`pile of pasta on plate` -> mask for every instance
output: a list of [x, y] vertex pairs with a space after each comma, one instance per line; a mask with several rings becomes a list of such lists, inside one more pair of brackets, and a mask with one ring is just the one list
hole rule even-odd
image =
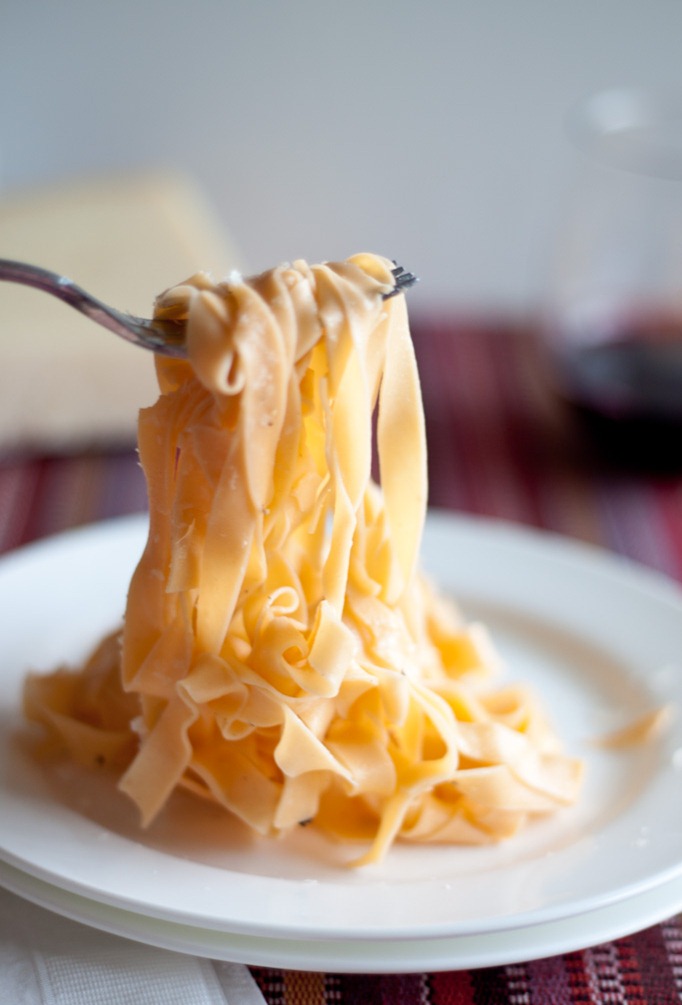
[[[25, 710], [79, 761], [117, 768], [120, 788], [139, 806], [142, 825], [149, 825], [179, 786], [214, 801], [262, 835], [281, 833], [309, 822], [340, 841], [359, 843], [355, 863], [378, 862], [396, 839], [418, 842], [484, 843], [510, 836], [531, 817], [573, 802], [579, 787], [581, 764], [564, 755], [538, 703], [523, 686], [499, 684], [494, 650], [483, 625], [467, 623], [419, 570], [419, 551], [427, 500], [425, 433], [420, 387], [403, 294], [394, 296], [393, 262], [365, 253], [341, 262], [316, 265], [295, 261], [246, 280], [236, 275], [218, 283], [203, 272], [160, 295], [155, 316], [186, 322], [187, 359], [156, 358], [160, 397], [139, 418], [139, 454], [148, 484], [149, 528], [146, 546], [131, 580], [123, 626], [103, 641], [84, 666], [27, 677]], [[380, 475], [372, 477], [374, 453]]]

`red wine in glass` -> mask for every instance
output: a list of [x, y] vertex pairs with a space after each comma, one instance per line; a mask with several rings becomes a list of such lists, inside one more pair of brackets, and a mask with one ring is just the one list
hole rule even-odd
[[556, 364], [560, 394], [571, 407], [589, 440], [605, 458], [632, 468], [647, 468], [671, 471], [682, 470], [682, 318], [658, 317], [651, 315], [632, 318], [606, 333], [589, 333], [558, 340]]

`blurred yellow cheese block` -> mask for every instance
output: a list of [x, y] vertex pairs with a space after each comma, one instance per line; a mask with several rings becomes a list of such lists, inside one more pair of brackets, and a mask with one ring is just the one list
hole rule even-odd
[[[155, 295], [199, 270], [208, 270], [218, 278], [242, 266], [230, 242], [214, 220], [200, 192], [187, 179], [173, 175], [149, 174], [71, 184], [57, 189], [23, 192], [0, 201], [0, 257], [22, 260], [59, 272], [112, 306], [143, 316], [151, 316]], [[153, 355], [130, 345], [43, 292], [0, 281], [0, 450], [54, 451], [125, 447], [135, 442], [137, 410], [156, 399]]]

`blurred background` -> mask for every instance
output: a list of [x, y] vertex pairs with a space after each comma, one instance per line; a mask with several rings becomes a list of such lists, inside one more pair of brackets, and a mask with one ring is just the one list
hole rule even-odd
[[547, 243], [577, 155], [566, 139], [563, 123], [568, 108], [587, 93], [616, 85], [682, 85], [682, 6], [672, 0], [573, 0], [565, 5], [538, 0], [424, 0], [314, 0], [231, 2], [227, 0], [119, 0], [112, 4], [80, 0], [2, 0], [0, 7], [0, 191], [5, 196], [59, 181], [152, 168], [179, 169], [199, 184], [250, 271], [296, 257], [329, 259], [368, 249], [394, 256], [423, 278], [411, 301], [413, 311], [442, 306], [474, 311], [526, 311], [542, 292]]
[[[596, 274], [602, 233], [610, 237], [621, 274], [625, 246], [610, 219], [599, 220], [584, 198], [580, 207], [584, 220], [569, 235], [577, 178], [587, 159], [567, 134], [571, 109], [591, 94], [621, 87], [682, 92], [682, 5], [669, 0], [573, 0], [565, 5], [538, 0], [424, 0], [288, 0], [192, 0], [119, 0], [111, 4], [80, 0], [0, 0], [0, 257], [24, 259], [66, 274], [104, 300], [137, 314], [150, 314], [154, 295], [200, 268], [222, 277], [234, 268], [253, 273], [291, 259], [328, 260], [369, 249], [395, 259], [422, 279], [408, 297], [415, 331], [421, 318], [511, 326], [535, 316], [548, 298], [560, 299], [551, 262], [558, 251], [571, 271], [566, 297]], [[136, 351], [92, 331], [92, 324], [36, 291], [0, 284], [3, 392], [0, 396], [0, 444], [71, 449], [86, 434], [96, 441], [131, 442], [137, 407], [156, 396], [152, 367], [142, 367]], [[616, 363], [590, 357], [577, 375], [601, 408], [606, 392], [602, 375], [617, 383], [633, 367], [632, 353]], [[682, 430], [682, 358], [674, 366], [674, 423]], [[675, 339], [682, 346], [682, 274], [675, 264]], [[637, 259], [654, 260], [653, 244], [637, 239], [629, 245]], [[585, 337], [613, 340], [600, 318]], [[672, 372], [667, 355], [649, 384]], [[443, 351], [448, 365], [457, 349], [450, 335]], [[45, 385], [52, 363], [60, 366], [61, 379]], [[462, 356], [470, 379], [473, 349]], [[641, 385], [639, 368], [629, 385]], [[598, 195], [600, 214], [609, 200]]]

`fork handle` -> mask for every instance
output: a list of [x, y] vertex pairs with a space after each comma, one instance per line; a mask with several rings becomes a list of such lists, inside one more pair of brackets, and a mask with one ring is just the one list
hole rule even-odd
[[58, 298], [96, 322], [125, 337], [130, 339], [130, 332], [125, 330], [118, 312], [89, 294], [67, 277], [35, 265], [6, 259], [0, 259], [0, 281], [6, 281], [28, 286], [42, 291]]
[[172, 356], [185, 356], [183, 332], [178, 325], [171, 322], [149, 321], [117, 310], [104, 303], [66, 277], [41, 267], [8, 259], [0, 259], [0, 281], [7, 281], [35, 288], [58, 298], [90, 319], [133, 344], [151, 351]]

